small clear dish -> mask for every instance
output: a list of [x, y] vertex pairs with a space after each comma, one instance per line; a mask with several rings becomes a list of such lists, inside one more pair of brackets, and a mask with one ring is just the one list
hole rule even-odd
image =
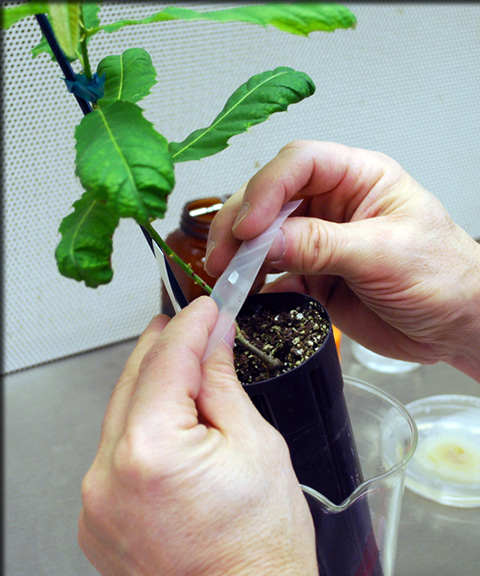
[[444, 505], [459, 507], [480, 507], [480, 397], [461, 395], [440, 395], [425, 398], [407, 404], [406, 408], [414, 420], [418, 429], [418, 440], [417, 449], [407, 467], [406, 476], [406, 486], [415, 493]]

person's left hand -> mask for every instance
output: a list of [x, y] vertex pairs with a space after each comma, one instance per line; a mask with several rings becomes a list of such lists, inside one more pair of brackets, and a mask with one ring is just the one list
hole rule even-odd
[[280, 435], [257, 412], [235, 376], [231, 349], [224, 341], [203, 365], [201, 359], [218, 313], [213, 300], [202, 296], [169, 321], [164, 315], [154, 319], [139, 340], [115, 388], [106, 413], [98, 453], [82, 484], [83, 506], [79, 522], [79, 543], [89, 560], [103, 576], [177, 576], [302, 575], [317, 575], [314, 530], [308, 507], [292, 468], [287, 447]]

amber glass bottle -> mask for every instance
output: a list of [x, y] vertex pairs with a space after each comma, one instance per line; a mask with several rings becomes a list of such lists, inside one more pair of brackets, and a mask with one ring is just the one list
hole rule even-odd
[[[226, 198], [212, 197], [208, 197], [186, 202], [188, 203], [184, 204], [179, 227], [166, 237], [166, 243], [183, 261], [190, 265], [194, 272], [204, 280], [212, 288], [217, 280], [205, 273], [204, 266], [206, 247], [210, 225], [215, 215], [222, 206]], [[186, 299], [190, 302], [206, 292], [199, 286], [173, 261], [168, 261], [185, 295]], [[173, 317], [174, 311], [165, 289], [162, 289], [162, 312]], [[259, 277], [255, 283], [252, 292], [257, 292], [264, 283], [264, 278]]]

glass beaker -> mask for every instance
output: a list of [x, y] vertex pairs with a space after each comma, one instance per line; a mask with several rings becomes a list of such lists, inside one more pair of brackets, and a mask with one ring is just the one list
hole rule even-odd
[[402, 405], [394, 398], [376, 387], [353, 378], [344, 377], [344, 391], [363, 476], [363, 482], [338, 506], [318, 492], [306, 486], [302, 487], [310, 507], [315, 525], [319, 571], [322, 576], [393, 576], [394, 565], [406, 468], [406, 464], [413, 454], [417, 441], [417, 431], [414, 421]]
[[352, 340], [351, 345], [352, 356], [363, 366], [373, 371], [392, 375], [408, 373], [420, 367], [422, 364], [407, 361], [399, 360], [383, 356], [372, 351]]

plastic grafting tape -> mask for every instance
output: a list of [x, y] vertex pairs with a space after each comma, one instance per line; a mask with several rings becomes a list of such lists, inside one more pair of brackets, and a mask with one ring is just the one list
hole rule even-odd
[[219, 309], [219, 314], [214, 328], [210, 336], [202, 361], [206, 360], [218, 345], [234, 321], [244, 302], [262, 265], [278, 231], [288, 216], [301, 204], [302, 200], [290, 202], [283, 206], [277, 217], [268, 229], [252, 240], [244, 241], [227, 267], [216, 283], [211, 295]]

